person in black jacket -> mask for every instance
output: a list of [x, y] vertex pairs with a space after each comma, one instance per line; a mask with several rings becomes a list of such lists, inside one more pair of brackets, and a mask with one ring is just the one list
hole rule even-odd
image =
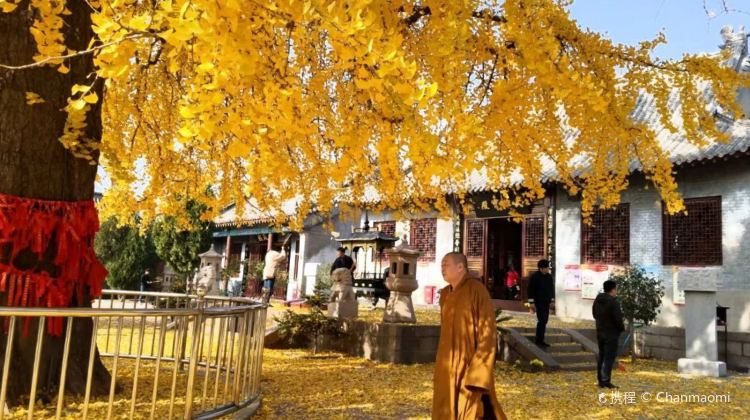
[[611, 372], [614, 365], [618, 347], [619, 337], [624, 328], [624, 324], [623, 317], [619, 302], [616, 298], [617, 293], [616, 282], [611, 280], [606, 280], [603, 285], [604, 292], [599, 294], [596, 298], [592, 307], [593, 316], [596, 321], [597, 336], [599, 352], [597, 363], [597, 376], [599, 387], [614, 388], [618, 388], [611, 383]]
[[[150, 273], [149, 269], [145, 269], [144, 273], [140, 278], [140, 292], [148, 292], [151, 281]], [[144, 296], [140, 294], [139, 299], [140, 302], [144, 302]]]
[[546, 325], [548, 321], [550, 309], [554, 309], [555, 287], [548, 260], [543, 259], [538, 262], [538, 271], [533, 274], [530, 279], [528, 289], [528, 301], [531, 313], [536, 312], [538, 323], [537, 321], [535, 343], [541, 347], [549, 347], [549, 344], [545, 343], [544, 338], [546, 330]]
[[346, 268], [353, 272], [356, 268], [356, 264], [354, 263], [353, 259], [345, 254], [346, 249], [344, 247], [340, 247], [337, 249], [338, 253], [337, 257], [331, 267], [330, 273], [332, 274], [336, 269], [341, 268]]

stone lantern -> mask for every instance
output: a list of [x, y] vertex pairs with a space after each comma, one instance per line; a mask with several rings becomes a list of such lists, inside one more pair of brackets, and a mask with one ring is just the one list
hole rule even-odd
[[214, 295], [218, 294], [218, 288], [215, 284], [220, 277], [220, 263], [222, 259], [222, 255], [215, 251], [213, 243], [209, 250], [199, 255], [201, 261], [199, 270], [194, 280], [194, 286], [196, 289], [200, 287], [204, 289], [206, 294]]
[[387, 249], [385, 252], [391, 264], [388, 277], [385, 281], [386, 286], [391, 292], [386, 307], [383, 319], [384, 322], [396, 323], [416, 323], [416, 318], [411, 295], [418, 287], [416, 275], [417, 260], [420, 254], [419, 251], [410, 248], [403, 243], [395, 248]]

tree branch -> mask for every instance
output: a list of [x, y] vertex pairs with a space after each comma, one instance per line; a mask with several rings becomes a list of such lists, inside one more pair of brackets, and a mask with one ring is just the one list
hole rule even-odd
[[37, 67], [40, 67], [50, 62], [68, 59], [90, 54], [107, 47], [118, 44], [127, 40], [150, 37], [156, 37], [156, 34], [145, 32], [139, 32], [137, 33], [130, 34], [120, 39], [96, 46], [89, 49], [74, 52], [66, 55], [53, 57], [48, 57], [42, 60], [27, 64], [18, 66], [11, 66], [0, 63], [0, 68], [11, 70], [20, 70]]
[[507, 23], [507, 19], [503, 16], [494, 14], [488, 10], [483, 10], [477, 11], [472, 12], [472, 17], [482, 19], [489, 19], [496, 23]]
[[[404, 23], [409, 27], [410, 27], [417, 23], [422, 17], [429, 16], [432, 14], [431, 10], [429, 6], [415, 6], [411, 15], [410, 15], [404, 19]], [[472, 11], [471, 17], [481, 19], [488, 19], [496, 23], [506, 23], [507, 19], [503, 16], [494, 14], [489, 10], [484, 10]]]
[[415, 6], [413, 13], [404, 20], [405, 24], [410, 27], [418, 22], [422, 17], [431, 15], [431, 11], [430, 7], [426, 6]]

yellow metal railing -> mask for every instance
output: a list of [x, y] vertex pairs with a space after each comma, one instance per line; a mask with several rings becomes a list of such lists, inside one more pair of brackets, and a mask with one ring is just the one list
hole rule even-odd
[[[14, 337], [19, 336], [19, 321], [29, 318], [37, 322], [34, 359], [27, 417], [35, 419], [36, 401], [42, 351], [45, 341], [45, 323], [51, 318], [63, 318], [65, 324], [61, 366], [54, 418], [62, 418], [67, 399], [76, 398], [64, 393], [71, 345], [74, 319], [89, 319], [93, 321], [93, 332], [89, 345], [85, 393], [75, 416], [85, 418], [154, 418], [162, 415], [156, 407], [168, 405], [168, 419], [176, 417], [205, 419], [219, 417], [239, 410], [259, 401], [261, 368], [266, 312], [266, 306], [245, 298], [105, 290], [100, 298], [94, 301], [91, 308], [0, 308], [0, 317], [7, 327], [0, 392], [0, 420], [4, 419], [10, 367], [14, 352]], [[107, 400], [91, 398], [92, 379], [97, 348], [111, 375]], [[123, 413], [123, 394], [118, 389], [130, 389], [127, 413]], [[141, 377], [147, 370], [150, 375], [147, 382]], [[163, 385], [170, 376], [168, 393]], [[118, 368], [128, 369], [124, 375]], [[95, 404], [97, 413], [91, 414]], [[152, 381], [150, 389], [144, 389]]]

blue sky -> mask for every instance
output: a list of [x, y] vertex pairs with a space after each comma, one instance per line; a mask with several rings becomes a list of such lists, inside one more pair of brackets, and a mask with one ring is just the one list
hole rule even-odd
[[722, 42], [719, 32], [724, 25], [732, 25], [735, 29], [742, 24], [750, 30], [750, 0], [724, 0], [728, 7], [739, 11], [723, 12], [722, 0], [705, 0], [706, 9], [715, 13], [715, 17], [711, 18], [704, 8], [704, 0], [575, 0], [570, 9], [572, 17], [577, 20], [580, 26], [605, 34], [616, 43], [635, 44], [643, 40], [653, 39], [660, 31], [665, 31], [668, 43], [657, 48], [656, 55], [662, 58], [679, 58], [685, 53], [714, 52]]

